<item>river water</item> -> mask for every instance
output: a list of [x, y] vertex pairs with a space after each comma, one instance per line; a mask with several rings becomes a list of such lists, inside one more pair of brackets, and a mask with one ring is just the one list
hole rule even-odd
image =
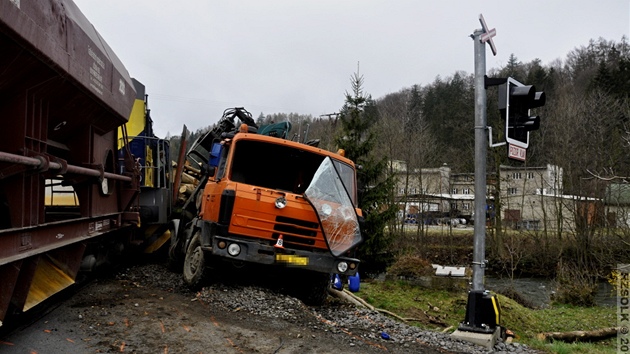
[[[550, 304], [552, 295], [556, 289], [554, 282], [550, 280], [538, 278], [520, 278], [512, 280], [508, 278], [503, 278], [485, 277], [485, 288], [497, 292], [507, 288], [512, 284], [519, 293], [537, 307], [545, 307]], [[610, 284], [606, 282], [600, 282], [598, 285], [598, 290], [595, 296], [595, 301], [598, 306], [616, 306], [616, 294]]]

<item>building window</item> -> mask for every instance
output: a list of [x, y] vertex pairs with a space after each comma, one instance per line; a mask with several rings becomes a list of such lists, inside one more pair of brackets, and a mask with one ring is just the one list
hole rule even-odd
[[457, 204], [455, 203], [451, 203], [451, 210], [457, 210]]
[[463, 190], [463, 194], [467, 195], [470, 194], [470, 190], [468, 188], [464, 188]]
[[533, 172], [529, 172], [526, 174], [526, 178], [531, 179], [535, 178], [534, 177], [534, 173]]
[[412, 190], [412, 194], [417, 194], [417, 188], [414, 187]]
[[517, 188], [508, 188], [508, 194], [511, 195], [516, 195], [517, 193]]
[[463, 206], [463, 210], [469, 210], [470, 208], [470, 204], [468, 203], [464, 203]]
[[515, 172], [512, 174], [512, 178], [516, 180], [517, 179], [521, 179], [522, 177], [521, 178], [521, 173], [519, 172]]
[[404, 188], [399, 188], [399, 193], [397, 194], [402, 195], [404, 194]]
[[458, 193], [458, 189], [457, 188], [453, 188], [452, 190], [452, 194], [457, 194]]

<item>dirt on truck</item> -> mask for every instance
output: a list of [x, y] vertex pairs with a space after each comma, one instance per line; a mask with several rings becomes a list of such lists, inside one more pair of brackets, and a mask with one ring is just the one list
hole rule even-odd
[[316, 140], [303, 143], [287, 139], [290, 123], [286, 122], [257, 127], [249, 112], [242, 108], [227, 109], [216, 127], [194, 142], [187, 153], [188, 162], [199, 167], [200, 182], [183, 206], [172, 235], [170, 253], [171, 263], [183, 269], [183, 279], [192, 288], [198, 288], [219, 272], [227, 271], [226, 267], [265, 267], [270, 272], [282, 273], [294, 286], [295, 292], [306, 304], [319, 305], [325, 300], [332, 275], [337, 274], [343, 279], [356, 274], [360, 261], [352, 256], [362, 239], [360, 226], [363, 221], [361, 210], [356, 207], [357, 195], [355, 165], [341, 150], [335, 153], [318, 148]]

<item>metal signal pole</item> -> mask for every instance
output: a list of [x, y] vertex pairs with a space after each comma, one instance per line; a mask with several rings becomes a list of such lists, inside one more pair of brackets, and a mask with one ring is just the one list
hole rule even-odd
[[466, 316], [452, 336], [459, 339], [470, 341], [492, 348], [500, 333], [500, 309], [496, 297], [484, 290], [485, 252], [487, 198], [486, 197], [486, 167], [488, 131], [487, 123], [486, 90], [486, 67], [485, 44], [489, 43], [494, 55], [496, 55], [496, 49], [492, 40], [496, 33], [496, 29], [488, 29], [482, 14], [479, 18], [483, 28], [474, 31], [472, 37], [474, 42], [475, 68], [475, 119], [474, 123], [475, 139], [475, 205], [473, 259], [472, 266], [473, 271], [472, 288], [468, 295], [468, 301], [466, 311]]
[[486, 225], [486, 164], [488, 133], [487, 126], [487, 115], [486, 104], [487, 98], [485, 86], [486, 62], [485, 47], [485, 43], [481, 41], [481, 36], [485, 31], [476, 29], [473, 35], [475, 62], [475, 76], [474, 80], [475, 94], [475, 192], [474, 241], [472, 271], [473, 269], [472, 290], [484, 290], [485, 247]]

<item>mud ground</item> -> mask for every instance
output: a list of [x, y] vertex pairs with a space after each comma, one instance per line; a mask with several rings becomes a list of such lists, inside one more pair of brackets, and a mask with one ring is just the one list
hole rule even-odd
[[[452, 341], [445, 335], [423, 331], [393, 321], [379, 314], [361, 310], [331, 297], [320, 307], [309, 307], [282, 290], [282, 286], [263, 286], [267, 281], [258, 276], [245, 280], [231, 275], [213, 282], [199, 291], [193, 293], [184, 286], [180, 275], [169, 271], [161, 264], [145, 263], [123, 268], [113, 274], [94, 279], [66, 299], [56, 299], [56, 303], [39, 317], [7, 333], [0, 333], [0, 353], [298, 353], [423, 353], [486, 352], [483, 348]], [[388, 339], [383, 339], [383, 332], [387, 333]]]

